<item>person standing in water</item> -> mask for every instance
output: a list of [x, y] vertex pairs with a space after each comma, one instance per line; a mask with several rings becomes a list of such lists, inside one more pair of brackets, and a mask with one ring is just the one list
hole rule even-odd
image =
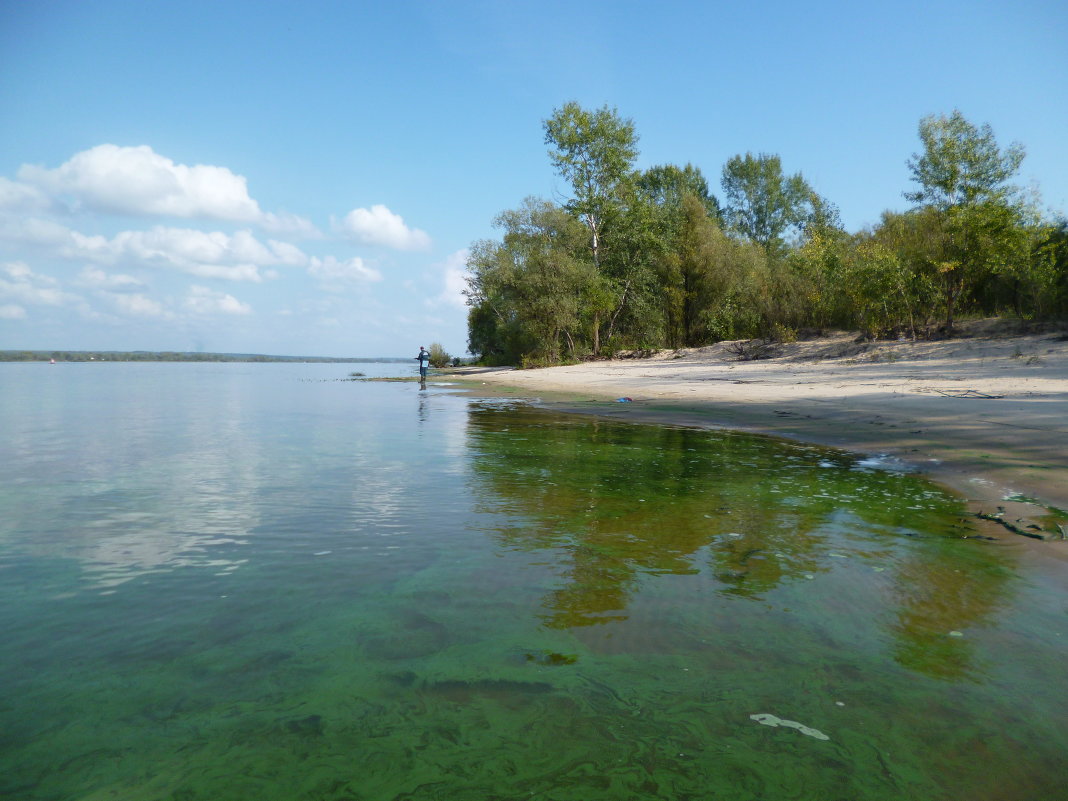
[[414, 358], [419, 361], [420, 381], [425, 381], [429, 364], [430, 356], [429, 352], [422, 346], [420, 346], [420, 353]]

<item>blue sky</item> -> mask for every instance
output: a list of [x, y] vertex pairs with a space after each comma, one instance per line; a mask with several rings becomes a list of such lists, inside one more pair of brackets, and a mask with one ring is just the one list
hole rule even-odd
[[773, 152], [837, 205], [851, 231], [876, 222], [884, 209], [906, 209], [907, 160], [917, 149], [920, 117], [960, 109], [972, 123], [990, 123], [1001, 144], [1020, 141], [1028, 152], [1019, 180], [1038, 187], [1050, 215], [1068, 210], [1068, 5], [1061, 0], [863, 3], [529, 2], [150, 2], [0, 1], [0, 348], [189, 350], [344, 356], [408, 355], [436, 340], [455, 355], [466, 349], [466, 311], [460, 293], [466, 249], [472, 241], [496, 235], [492, 218], [529, 195], [563, 199], [567, 188], [549, 167], [541, 122], [566, 101], [612, 106], [637, 125], [641, 166], [694, 163], [718, 193], [722, 164], [738, 152]]

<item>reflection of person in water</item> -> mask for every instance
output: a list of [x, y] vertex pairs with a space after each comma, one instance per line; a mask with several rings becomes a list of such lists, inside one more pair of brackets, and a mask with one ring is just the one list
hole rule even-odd
[[425, 382], [430, 356], [429, 352], [421, 345], [419, 354], [415, 357], [419, 362], [420, 380]]

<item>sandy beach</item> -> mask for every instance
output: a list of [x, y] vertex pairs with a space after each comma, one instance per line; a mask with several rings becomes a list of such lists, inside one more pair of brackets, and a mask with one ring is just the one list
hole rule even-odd
[[[490, 391], [531, 398], [560, 411], [590, 413], [622, 420], [734, 429], [816, 443], [900, 461], [963, 494], [974, 511], [998, 515], [1024, 528], [1039, 525], [1046, 535], [1060, 536], [1057, 523], [1045, 507], [1068, 509], [1068, 336], [1063, 332], [998, 337], [996, 325], [973, 324], [960, 338], [938, 341], [855, 342], [856, 335], [847, 333], [781, 345], [770, 359], [742, 360], [737, 343], [541, 369], [464, 368], [449, 375]], [[1008, 501], [1022, 496], [1039, 502]]]

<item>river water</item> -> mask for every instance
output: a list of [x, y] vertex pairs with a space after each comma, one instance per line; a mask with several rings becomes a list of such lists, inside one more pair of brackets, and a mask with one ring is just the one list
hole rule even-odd
[[743, 435], [554, 415], [516, 401], [476, 397], [431, 384], [347, 380], [352, 370], [382, 376], [415, 371], [405, 364], [0, 364], [0, 797], [33, 801], [507, 799], [850, 799], [1068, 799], [1063, 760], [1068, 724], [1068, 602], [1046, 573], [1029, 569], [1018, 548], [975, 538], [960, 500], [917, 476], [835, 451]]

